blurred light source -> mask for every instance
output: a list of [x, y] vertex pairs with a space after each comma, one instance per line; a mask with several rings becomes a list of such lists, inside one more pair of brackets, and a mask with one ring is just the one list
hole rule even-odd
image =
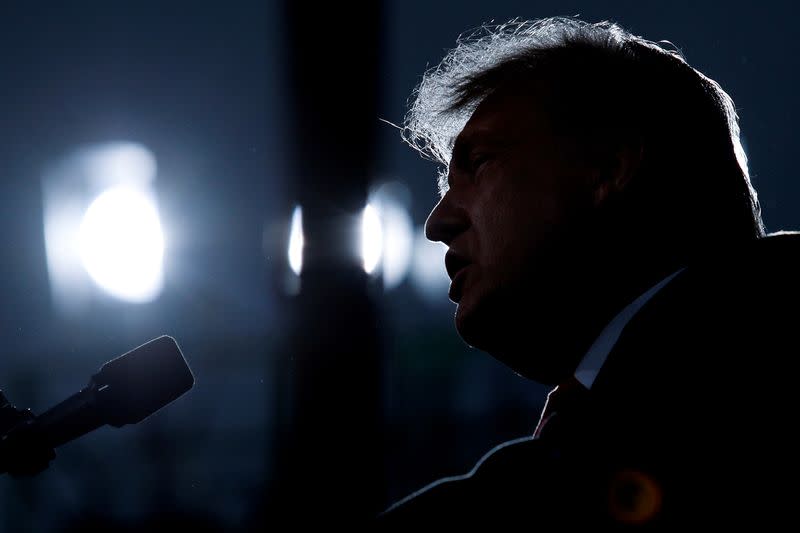
[[392, 181], [381, 184], [370, 196], [370, 202], [376, 209], [382, 226], [382, 242], [381, 265], [383, 276], [383, 284], [385, 289], [391, 289], [401, 284], [407, 276], [410, 265], [413, 248], [413, 225], [408, 210], [410, 199], [410, 192], [406, 186], [400, 182]]
[[380, 262], [383, 245], [383, 234], [381, 221], [377, 210], [372, 204], [368, 204], [363, 210], [362, 219], [362, 251], [364, 270], [369, 274], [373, 273]]
[[[413, 245], [413, 231], [410, 216], [395, 193], [405, 188], [393, 183], [382, 185], [370, 196], [370, 200], [361, 213], [360, 223], [361, 237], [360, 250], [365, 273], [376, 274], [381, 267], [385, 288], [391, 288], [397, 286], [405, 279], [410, 265]], [[302, 220], [302, 210], [300, 206], [295, 206], [291, 221], [287, 256], [290, 268], [297, 275], [301, 274], [303, 263], [304, 234]]]
[[162, 263], [164, 252], [164, 240], [153, 188], [157, 168], [155, 158], [145, 146], [130, 142], [108, 142], [82, 147], [50, 165], [42, 179], [44, 232], [49, 279], [55, 307], [68, 314], [74, 314], [85, 309], [96, 293], [94, 285], [114, 296], [131, 302], [146, 302], [156, 298], [163, 285]]
[[409, 214], [402, 206], [389, 202], [385, 202], [381, 210], [384, 231], [383, 270], [383, 281], [386, 289], [391, 289], [401, 284], [407, 276], [411, 261], [413, 244], [413, 226]]
[[302, 223], [302, 210], [299, 205], [294, 208], [292, 216], [288, 249], [288, 259], [291, 270], [299, 276], [302, 270], [303, 256], [304, 239]]
[[424, 234], [424, 230], [421, 226], [416, 232], [414, 247], [414, 254], [411, 272], [411, 277], [414, 285], [422, 297], [433, 303], [447, 303], [447, 288], [450, 281], [445, 268], [444, 258], [448, 248], [441, 243], [428, 241]]
[[156, 298], [163, 287], [162, 263], [164, 248], [164, 240], [157, 210], [151, 198], [138, 190], [124, 187], [114, 187], [100, 194], [87, 209], [79, 230], [79, 243], [80, 255], [84, 266], [94, 281], [111, 295], [124, 300], [134, 302], [148, 302]]

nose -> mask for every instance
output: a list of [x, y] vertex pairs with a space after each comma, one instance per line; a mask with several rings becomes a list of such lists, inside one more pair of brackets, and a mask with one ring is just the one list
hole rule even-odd
[[427, 239], [431, 241], [439, 241], [449, 246], [453, 239], [466, 230], [469, 226], [469, 219], [465, 210], [454, 202], [449, 190], [433, 209], [428, 217], [425, 226], [425, 234]]

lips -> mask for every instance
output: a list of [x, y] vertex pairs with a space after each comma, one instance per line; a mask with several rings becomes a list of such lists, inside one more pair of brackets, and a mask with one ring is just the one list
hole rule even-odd
[[466, 269], [470, 264], [469, 260], [451, 249], [445, 256], [445, 264], [448, 275], [451, 279], [451, 283], [448, 295], [449, 299], [455, 303], [459, 302], [462, 295], [466, 273]]
[[448, 293], [448, 297], [452, 302], [457, 304], [460, 302], [463, 292], [464, 284], [466, 276], [467, 268], [462, 268], [456, 275], [453, 279], [450, 286]]

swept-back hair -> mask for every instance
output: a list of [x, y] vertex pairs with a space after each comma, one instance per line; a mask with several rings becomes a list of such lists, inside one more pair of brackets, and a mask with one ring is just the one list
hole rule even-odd
[[[765, 233], [757, 195], [750, 181], [745, 153], [741, 145], [737, 113], [731, 97], [714, 81], [690, 66], [676, 48], [667, 42], [656, 43], [634, 35], [612, 22], [588, 23], [577, 19], [556, 17], [532, 21], [515, 20], [501, 25], [488, 25], [458, 38], [457, 44], [438, 65], [428, 70], [411, 98], [403, 129], [403, 138], [426, 157], [448, 166], [455, 138], [480, 102], [500, 89], [544, 81], [549, 88], [546, 105], [553, 127], [591, 149], [636, 138], [641, 145], [642, 160], [633, 193], [642, 211], [659, 212], [660, 216], [674, 216], [682, 232], [714, 231], [716, 236], [735, 240], [760, 237]], [[446, 180], [439, 179], [440, 192], [446, 192]]]

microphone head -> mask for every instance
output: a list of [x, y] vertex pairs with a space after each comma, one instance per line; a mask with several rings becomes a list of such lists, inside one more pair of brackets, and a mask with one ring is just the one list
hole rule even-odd
[[92, 378], [90, 384], [96, 388], [96, 407], [100, 411], [104, 423], [117, 427], [127, 424], [137, 423], [176, 399], [193, 387], [194, 377], [178, 345], [172, 337], [164, 335], [148, 342], [104, 364]]

